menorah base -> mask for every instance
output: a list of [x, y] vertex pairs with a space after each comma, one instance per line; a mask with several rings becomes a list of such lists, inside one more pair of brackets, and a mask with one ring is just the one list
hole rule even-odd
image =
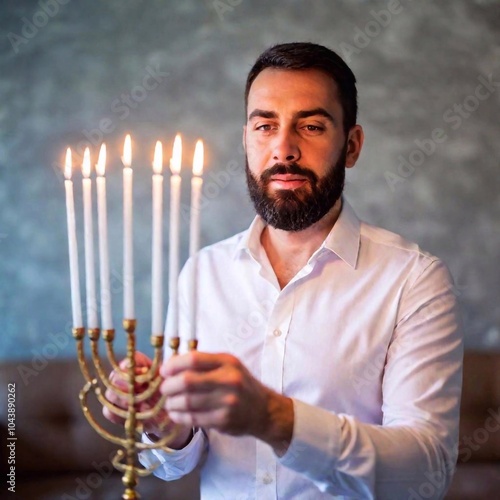
[[122, 500], [139, 500], [141, 495], [135, 489], [138, 483], [134, 478], [125, 476], [121, 479], [125, 487], [125, 490], [122, 496]]
[[135, 491], [135, 489], [130, 488], [126, 488], [126, 489], [121, 498], [123, 499], [121, 500], [138, 500], [140, 499], [140, 495]]

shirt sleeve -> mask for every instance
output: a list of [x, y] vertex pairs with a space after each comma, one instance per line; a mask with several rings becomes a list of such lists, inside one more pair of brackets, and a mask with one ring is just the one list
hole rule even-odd
[[287, 452], [279, 459], [282, 464], [303, 474], [315, 483], [321, 491], [333, 494], [350, 494], [355, 498], [409, 498], [442, 498], [449, 486], [455, 467], [458, 450], [458, 429], [462, 374], [463, 342], [453, 284], [447, 268], [438, 260], [434, 260], [420, 272], [402, 295], [395, 329], [387, 354], [382, 383], [382, 426], [362, 422], [350, 415], [334, 413], [294, 400], [294, 423], [293, 436]]
[[[194, 434], [190, 442], [183, 448], [179, 450], [170, 449], [164, 450], [160, 449], [144, 450], [139, 453], [139, 461], [147, 468], [157, 467], [154, 471], [154, 475], [166, 481], [177, 480], [191, 472], [204, 458], [208, 450], [208, 439], [204, 432], [199, 428]], [[145, 434], [143, 434], [142, 441], [149, 444], [155, 443]]]

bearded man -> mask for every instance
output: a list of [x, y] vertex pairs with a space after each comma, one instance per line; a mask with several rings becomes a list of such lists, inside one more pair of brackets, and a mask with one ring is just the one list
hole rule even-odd
[[[197, 255], [198, 277], [196, 330], [199, 337], [198, 351], [171, 357], [162, 367], [161, 393], [167, 396], [165, 410], [157, 420], [146, 423], [145, 442], [156, 441], [176, 423], [181, 427], [170, 452], [148, 451], [141, 454], [143, 464], [161, 463], [155, 474], [166, 481], [179, 478], [201, 463], [201, 499], [442, 498], [450, 483], [457, 454], [459, 407], [461, 389], [462, 345], [451, 278], [442, 262], [395, 234], [361, 222], [342, 195], [346, 168], [355, 166], [365, 137], [357, 122], [357, 94], [354, 75], [338, 55], [323, 46], [307, 43], [280, 44], [264, 51], [251, 70], [246, 85], [246, 123], [243, 129], [248, 187], [257, 215], [247, 231], [204, 249]], [[180, 278], [180, 335], [186, 337], [190, 330], [188, 281], [193, 263], [189, 260]], [[107, 397], [119, 406], [124, 403], [108, 390]]]

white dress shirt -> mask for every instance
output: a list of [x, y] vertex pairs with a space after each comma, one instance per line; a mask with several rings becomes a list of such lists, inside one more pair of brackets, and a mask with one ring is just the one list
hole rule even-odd
[[[155, 475], [166, 480], [175, 479], [192, 470], [201, 459], [205, 460], [201, 470], [201, 497], [205, 500], [358, 498], [397, 499], [442, 498], [451, 480], [457, 452], [462, 356], [462, 337], [458, 325], [455, 296], [450, 274], [442, 262], [395, 234], [361, 222], [344, 199], [341, 214], [327, 238], [296, 276], [281, 290], [259, 238], [266, 224], [257, 216], [247, 231], [204, 249], [198, 254], [197, 328], [200, 352], [230, 352], [239, 358], [257, 379], [277, 392], [293, 398], [295, 416], [292, 441], [284, 457], [278, 458], [270, 446], [251, 437], [234, 437], [210, 430], [197, 432], [187, 448], [169, 454], [158, 451], [141, 453], [143, 464], [161, 463]], [[180, 276], [180, 331], [185, 339], [190, 331], [189, 310], [191, 259]]]

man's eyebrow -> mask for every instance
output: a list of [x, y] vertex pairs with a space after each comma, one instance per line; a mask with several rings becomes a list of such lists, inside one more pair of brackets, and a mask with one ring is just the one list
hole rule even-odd
[[[336, 121], [331, 114], [322, 107], [319, 107], [308, 110], [302, 110], [295, 113], [294, 118], [299, 119], [308, 118], [314, 116], [322, 116], [326, 118], [335, 125]], [[276, 112], [272, 111], [265, 110], [259, 109], [255, 109], [248, 115], [248, 122], [253, 118], [258, 117], [268, 119], [276, 119], [278, 116]]]
[[325, 109], [321, 107], [320, 107], [312, 109], [300, 111], [295, 114], [294, 116], [299, 119], [312, 117], [313, 116], [322, 116], [326, 118], [335, 125], [336, 121], [332, 115]]
[[265, 118], [268, 119], [272, 119], [277, 118], [277, 113], [273, 111], [268, 111], [260, 109], [255, 109], [249, 114], [248, 119], [248, 121], [255, 117]]

